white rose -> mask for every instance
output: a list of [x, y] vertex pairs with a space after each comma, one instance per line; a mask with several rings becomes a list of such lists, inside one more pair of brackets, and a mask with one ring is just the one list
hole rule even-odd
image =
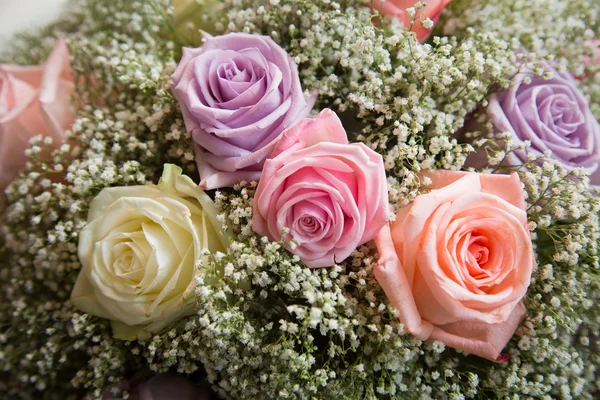
[[191, 179], [183, 175], [180, 168], [166, 163], [159, 185], [105, 188], [91, 203], [88, 215], [88, 225], [80, 232], [78, 253], [82, 268], [71, 294], [71, 300], [74, 306], [83, 311], [112, 321], [113, 333], [116, 338], [131, 340], [136, 338], [145, 339], [180, 318], [194, 313], [196, 279], [196, 266], [206, 249], [212, 252], [223, 251], [227, 244], [227, 238], [222, 234], [221, 225], [216, 219], [217, 211], [210, 197], [197, 187]]

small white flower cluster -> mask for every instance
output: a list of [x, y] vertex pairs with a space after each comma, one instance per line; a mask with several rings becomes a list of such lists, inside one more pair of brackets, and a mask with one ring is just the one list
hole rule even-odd
[[371, 23], [370, 1], [365, 7], [327, 0], [306, 3], [287, 0], [280, 1], [276, 7], [266, 4], [257, 7], [253, 1], [237, 0], [230, 2], [230, 10], [227, 15], [227, 30], [266, 34], [272, 37], [286, 48], [298, 64], [303, 83], [307, 90], [319, 90], [319, 103], [349, 114], [344, 122], [349, 134], [382, 154], [390, 177], [392, 210], [410, 203], [419, 190], [419, 182], [414, 175], [422, 169], [440, 168], [460, 170], [472, 148], [468, 145], [458, 143], [451, 135], [463, 125], [465, 117], [483, 103], [490, 87], [494, 85], [506, 86], [510, 83], [506, 78], [516, 71], [513, 54], [506, 42], [497, 38], [493, 33], [476, 33], [472, 28], [465, 31], [466, 37], [460, 42], [453, 38], [435, 38], [432, 44], [420, 45], [412, 34], [400, 31], [396, 32], [388, 27], [380, 29]]
[[50, 138], [35, 137], [27, 154], [31, 159], [22, 175], [6, 191], [0, 214], [0, 279], [3, 283], [0, 295], [0, 332], [3, 344], [0, 359], [0, 370], [14, 374], [9, 383], [0, 387], [0, 398], [38, 398], [42, 391], [47, 398], [63, 398], [86, 391], [100, 398], [103, 389], [122, 382], [132, 369], [141, 368], [143, 357], [133, 355], [129, 344], [112, 338], [112, 331], [106, 321], [75, 312], [68, 300], [80, 267], [77, 255], [78, 232], [86, 225], [87, 212], [91, 199], [105, 186], [155, 183], [165, 162], [172, 162], [185, 168], [192, 173], [196, 171], [190, 137], [184, 128], [176, 102], [169, 93], [169, 77], [175, 66], [172, 45], [163, 35], [165, 16], [159, 11], [168, 9], [169, 1], [150, 3], [115, 0], [104, 2], [83, 2], [68, 13], [63, 21], [41, 33], [46, 39], [38, 41], [37, 36], [25, 37], [22, 46], [26, 51], [16, 48], [11, 59], [27, 64], [38, 64], [52, 47], [52, 37], [63, 36], [70, 48], [72, 66], [77, 82], [77, 118], [69, 134], [69, 140], [57, 150], [49, 151]]
[[[362, 246], [348, 259], [332, 268], [308, 269], [284, 248], [290, 243], [269, 241], [244, 230], [251, 222], [251, 205], [255, 184], [241, 184], [233, 194], [217, 193], [216, 200], [222, 220], [230, 223], [232, 232], [237, 239], [225, 253], [212, 254], [210, 263], [198, 266], [198, 316], [179, 326], [177, 331], [156, 335], [146, 351], [152, 369], [159, 370], [174, 366], [181, 372], [190, 372], [189, 367], [203, 363], [209, 378], [224, 397], [240, 399], [271, 398], [294, 398], [353, 399], [393, 396], [436, 399], [447, 393], [477, 393], [479, 378], [475, 373], [444, 372], [455, 371], [458, 361], [455, 356], [447, 356], [442, 343], [424, 344], [407, 334], [373, 276], [372, 268], [378, 257], [373, 245]], [[431, 367], [425, 370], [416, 366], [423, 361]]]
[[[597, 389], [594, 380], [595, 368], [600, 359], [594, 350], [598, 344], [598, 319], [600, 315], [600, 199], [594, 195], [589, 185], [589, 178], [583, 170], [577, 169], [568, 171], [548, 154], [537, 157], [532, 155], [524, 165], [510, 166], [504, 164], [504, 159], [514, 148], [507, 134], [497, 133], [488, 138], [473, 140], [474, 144], [486, 153], [490, 167], [487, 172], [518, 172], [524, 185], [530, 229], [536, 252], [538, 267], [534, 272], [525, 303], [528, 311], [528, 317], [522, 329], [517, 351], [511, 353], [510, 372], [503, 368], [496, 368], [482, 384], [493, 386], [513, 384], [515, 395], [524, 394], [538, 398], [590, 398]], [[482, 129], [493, 132], [491, 124], [488, 120]], [[525, 148], [531, 144], [526, 143], [518, 148]]]
[[598, 44], [591, 41], [597, 39], [600, 28], [600, 10], [597, 2], [582, 0], [561, 1], [553, 0], [490, 0], [486, 1], [462, 0], [453, 0], [447, 14], [439, 22], [437, 30], [446, 35], [462, 36], [467, 26], [482, 32], [495, 32], [516, 51], [526, 50], [535, 54], [539, 57], [548, 57], [579, 78], [580, 87], [590, 98], [593, 112], [600, 120], [600, 63], [589, 63], [598, 58]]

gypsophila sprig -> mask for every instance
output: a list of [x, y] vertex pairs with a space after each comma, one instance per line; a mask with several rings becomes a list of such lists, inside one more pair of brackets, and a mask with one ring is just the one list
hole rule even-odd
[[304, 86], [309, 90], [314, 88], [319, 91], [319, 104], [341, 111], [356, 110], [358, 122], [349, 121], [348, 133], [383, 155], [394, 189], [390, 196], [392, 208], [408, 205], [416, 192], [414, 172], [429, 168], [460, 169], [472, 148], [454, 141], [452, 134], [463, 125], [466, 115], [482, 103], [493, 85], [508, 86], [507, 77], [516, 71], [509, 45], [492, 34], [469, 31], [466, 37], [460, 42], [452, 38], [435, 38], [432, 44], [420, 45], [412, 35], [372, 25], [372, 9], [342, 2], [309, 2], [289, 0], [279, 2], [275, 5], [252, 1], [234, 1], [227, 15], [227, 30], [271, 35], [273, 39], [286, 46], [299, 67]]
[[[592, 382], [586, 381], [586, 376], [594, 376], [592, 370], [598, 361], [593, 349], [599, 313], [597, 294], [600, 286], [599, 263], [600, 225], [598, 214], [600, 210], [600, 201], [591, 191], [587, 174], [581, 169], [568, 170], [547, 154], [537, 157], [531, 156], [528, 162], [522, 165], [507, 165], [504, 161], [507, 154], [514, 150], [509, 136], [502, 133], [492, 133], [490, 137], [473, 141], [479, 148], [486, 152], [490, 172], [518, 171], [527, 195], [527, 209], [538, 262], [526, 300], [529, 316], [518, 344], [519, 351], [510, 355], [515, 374], [508, 380], [515, 385], [514, 395], [518, 395], [523, 389], [527, 394], [550, 398], [588, 398], [596, 390]], [[537, 376], [552, 377], [548, 383], [530, 374], [523, 376], [520, 372], [523, 368], [536, 372]], [[500, 380], [500, 375], [490, 375], [488, 385], [501, 385], [507, 382]], [[482, 125], [483, 130], [493, 131], [492, 125], [488, 122]]]
[[[589, 178], [580, 170], [567, 171], [546, 155], [532, 158], [522, 165], [507, 166], [504, 160], [514, 150], [508, 134], [496, 131], [484, 113], [490, 93], [510, 87], [512, 77], [526, 64], [543, 77], [542, 60], [574, 74], [596, 117], [600, 116], [599, 64], [592, 63], [595, 47], [588, 41], [598, 36], [600, 5], [584, 0], [453, 0], [436, 23], [432, 37], [422, 45], [393, 18], [381, 18], [369, 0], [226, 0], [219, 15], [203, 15], [201, 23], [215, 22], [212, 31], [268, 35], [278, 43], [298, 66], [302, 89], [319, 94], [314, 113], [326, 107], [338, 112], [351, 142], [358, 140], [382, 155], [387, 175], [391, 217], [425, 191], [430, 181], [419, 173], [428, 169], [461, 170], [476, 148], [485, 155], [488, 173], [518, 172], [526, 193], [528, 217], [537, 263], [525, 301], [528, 316], [504, 350], [507, 362], [496, 364], [456, 350], [438, 341], [423, 343], [408, 333], [372, 273], [380, 255], [371, 241], [358, 248], [345, 261], [327, 268], [310, 269], [288, 251], [300, 242], [269, 241], [252, 230], [252, 208], [257, 182], [246, 182], [212, 193], [220, 220], [232, 238], [227, 250], [203, 254], [195, 263], [197, 313], [174, 324], [145, 341], [126, 342], [113, 339], [108, 322], [77, 311], [67, 302], [80, 268], [77, 246], [91, 200], [105, 187], [156, 183], [165, 163], [174, 163], [198, 183], [193, 144], [169, 82], [181, 52], [172, 19], [174, 8], [170, 1], [76, 0], [58, 22], [38, 32], [23, 35], [0, 60], [20, 64], [41, 64], [61, 36], [68, 45], [76, 84], [75, 119], [64, 144], [58, 145], [41, 136], [34, 137], [27, 152], [29, 161], [0, 202], [0, 398], [99, 398], [108, 391], [120, 397], [127, 382], [140, 370], [200, 375], [204, 369], [215, 391], [227, 399], [593, 399], [598, 390], [600, 295], [600, 201], [589, 189]], [[482, 130], [483, 134], [468, 134], [468, 144], [455, 134], [461, 130]]]
[[592, 109], [597, 117], [600, 117], [600, 109], [598, 105], [600, 98], [600, 85], [596, 77], [600, 69], [600, 64], [584, 61], [597, 57], [597, 48], [590, 41], [598, 36], [600, 29], [600, 4], [583, 0], [573, 1], [535, 0], [531, 2], [525, 2], [518, 0], [492, 0], [483, 2], [467, 0], [454, 0], [448, 8], [447, 18], [442, 18], [436, 28], [436, 32], [459, 36], [463, 35], [469, 28], [482, 32], [494, 32], [507, 42], [516, 51], [527, 51], [537, 54], [538, 58], [548, 57], [580, 78], [580, 88], [591, 98]]
[[[203, 362], [210, 378], [223, 396], [241, 399], [268, 398], [370, 398], [399, 395], [417, 398], [429, 395], [431, 387], [419, 383], [436, 380], [431, 376], [442, 376], [444, 369], [455, 368], [453, 358], [443, 362], [440, 357], [444, 350], [439, 344], [427, 345], [429, 362], [436, 365], [435, 369], [426, 372], [408, 367], [422, 356], [421, 342], [405, 334], [394, 310], [389, 307], [371, 271], [377, 255], [373, 246], [362, 246], [345, 262], [330, 269], [310, 270], [284, 249], [289, 243], [269, 241], [246, 229], [251, 219], [251, 202], [255, 184], [243, 184], [232, 194], [218, 192], [215, 199], [223, 220], [230, 222], [237, 241], [232, 243], [226, 254], [213, 254], [211, 264], [202, 269], [212, 271], [198, 279], [199, 316], [184, 326], [183, 335], [195, 338], [185, 351], [177, 351], [177, 345], [165, 336], [155, 337], [152, 349], [147, 355], [153, 368], [160, 370], [172, 365], [196, 365]], [[454, 383], [447, 386], [462, 387], [460, 374], [456, 374]], [[466, 385], [469, 391], [477, 391], [472, 379]]]
[[[53, 35], [63, 36], [71, 48], [72, 62], [77, 81], [86, 83], [78, 88], [77, 118], [69, 134], [70, 140], [54, 151], [47, 150], [49, 144], [40, 137], [32, 141], [31, 161], [21, 176], [7, 190], [7, 207], [2, 211], [1, 281], [11, 283], [1, 294], [0, 315], [3, 343], [0, 371], [19, 371], [18, 376], [0, 388], [8, 397], [37, 398], [39, 392], [47, 393], [48, 398], [62, 398], [87, 392], [100, 397], [104, 388], [122, 381], [124, 374], [140, 367], [141, 358], [131, 357], [131, 347], [126, 343], [112, 339], [105, 321], [75, 312], [67, 301], [80, 265], [77, 258], [77, 234], [85, 224], [89, 202], [103, 187], [142, 184], [156, 181], [164, 162], [172, 161], [195, 174], [191, 142], [169, 91], [168, 77], [175, 66], [170, 43], [161, 30], [163, 17], [156, 7], [137, 2], [115, 1], [99, 3], [83, 1], [55, 27], [44, 31], [45, 39], [39, 42], [27, 35], [22, 43], [33, 51], [23, 52], [15, 48], [16, 62], [35, 63], [51, 48]], [[164, 1], [153, 5], [166, 9], [168, 2]]]

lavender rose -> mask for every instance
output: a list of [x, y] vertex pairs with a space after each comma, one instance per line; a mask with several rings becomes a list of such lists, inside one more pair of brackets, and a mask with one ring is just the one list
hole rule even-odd
[[174, 94], [180, 103], [187, 130], [191, 133], [195, 143], [196, 157], [202, 180], [200, 186], [209, 189], [232, 185], [243, 180], [257, 180], [260, 176], [263, 164], [284, 130], [307, 116], [315, 102], [316, 96], [305, 98], [300, 83], [297, 68], [290, 56], [269, 37], [237, 33], [231, 33], [223, 36], [207, 37], [203, 46], [195, 49], [184, 48], [182, 59], [172, 77], [174, 84]]
[[[583, 95], [576, 87], [575, 80], [568, 74], [559, 72], [546, 65], [545, 69], [553, 71], [554, 75], [549, 81], [535, 76], [531, 70], [525, 70], [515, 77], [514, 84], [509, 90], [490, 96], [488, 112], [498, 130], [509, 133], [516, 144], [529, 140], [532, 146], [525, 150], [517, 150], [507, 156], [507, 161], [512, 164], [520, 164], [527, 159], [527, 151], [539, 155], [547, 150], [551, 150], [552, 156], [560, 162], [568, 169], [583, 167], [590, 173], [592, 185], [600, 185], [600, 126], [590, 111], [588, 103]], [[530, 84], [524, 83], [525, 79], [532, 79]]]

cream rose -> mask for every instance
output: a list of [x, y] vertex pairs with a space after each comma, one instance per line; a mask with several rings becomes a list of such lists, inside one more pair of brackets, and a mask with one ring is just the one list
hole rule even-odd
[[174, 165], [166, 164], [159, 185], [106, 188], [92, 201], [88, 215], [88, 225], [80, 232], [78, 253], [82, 268], [71, 295], [71, 300], [75, 307], [83, 311], [112, 321], [114, 337], [122, 339], [145, 339], [181, 317], [194, 312], [196, 266], [206, 249], [213, 252], [225, 249], [227, 241], [216, 218], [217, 211], [210, 197], [197, 187], [191, 179], [181, 174], [182, 170]]
[[382, 230], [376, 239], [381, 258], [374, 273], [393, 306], [399, 311], [399, 315], [407, 330], [422, 340], [430, 339], [442, 341], [449, 346], [496, 361], [504, 360], [501, 351], [514, 333], [525, 313], [522, 300], [527, 290], [535, 263], [525, 209], [524, 191], [517, 175], [489, 175], [450, 171], [434, 171], [426, 174], [432, 181], [431, 192], [417, 197], [412, 205], [399, 211], [391, 229]]

